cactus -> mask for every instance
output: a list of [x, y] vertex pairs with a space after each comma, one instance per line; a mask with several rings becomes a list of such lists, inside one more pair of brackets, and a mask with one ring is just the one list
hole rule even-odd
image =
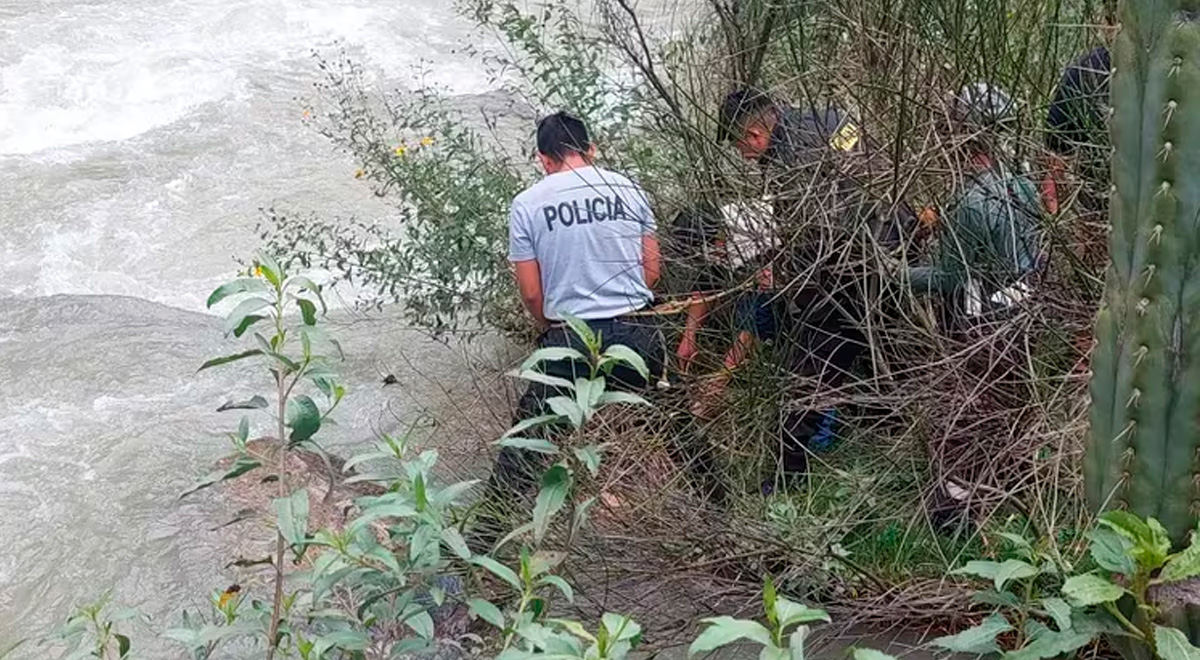
[[1097, 343], [1093, 356], [1091, 432], [1085, 463], [1085, 484], [1090, 505], [1095, 509], [1126, 508], [1141, 516], [1158, 518], [1178, 546], [1186, 542], [1188, 532], [1195, 528], [1200, 500], [1200, 350], [1200, 0], [1122, 0], [1120, 11], [1121, 24], [1113, 50], [1111, 135], [1113, 139], [1110, 265], [1096, 328]]

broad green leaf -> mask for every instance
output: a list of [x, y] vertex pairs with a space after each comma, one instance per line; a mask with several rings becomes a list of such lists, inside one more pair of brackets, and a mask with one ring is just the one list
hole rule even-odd
[[287, 426], [292, 429], [289, 440], [293, 443], [306, 441], [315, 435], [321, 426], [321, 415], [319, 409], [313, 400], [308, 395], [298, 395], [287, 402]]
[[553, 455], [559, 452], [559, 448], [549, 441], [541, 438], [527, 438], [509, 437], [497, 441], [495, 444], [502, 447], [508, 447], [545, 454]]
[[558, 589], [569, 602], [574, 603], [574, 595], [573, 588], [561, 577], [554, 575], [546, 575], [541, 578], [541, 583], [553, 586]]
[[979, 591], [972, 595], [971, 599], [973, 603], [991, 605], [1003, 607], [1018, 607], [1021, 603], [1019, 598], [1014, 594], [1008, 591], [998, 592], [991, 589], [986, 591]]
[[571, 488], [572, 480], [568, 470], [561, 465], [554, 465], [542, 475], [541, 487], [536, 499], [533, 514], [535, 540], [540, 543], [544, 536], [554, 515], [558, 513], [564, 505]]
[[214, 367], [227, 364], [247, 358], [264, 354], [260, 349], [253, 349], [239, 353], [220, 357], [209, 360], [202, 364], [198, 371], [202, 371]]
[[434, 623], [429, 613], [425, 611], [418, 611], [405, 619], [403, 622], [422, 638], [428, 640], [434, 639], [435, 629]]
[[1192, 645], [1184, 633], [1174, 628], [1159, 626], [1154, 627], [1155, 637], [1155, 643], [1157, 651], [1157, 656], [1163, 660], [1200, 660], [1200, 649]]
[[249, 424], [249, 419], [247, 416], [243, 416], [240, 421], [237, 432], [234, 435], [235, 444], [240, 447], [244, 446], [248, 440], [250, 427]]
[[762, 647], [757, 660], [791, 660], [793, 653], [788, 649], [781, 648], [773, 644]]
[[618, 344], [611, 346], [604, 351], [601, 358], [607, 358], [617, 362], [622, 363], [632, 368], [636, 371], [645, 379], [649, 380], [650, 376], [649, 370], [643, 357], [635, 351], [627, 346]]
[[600, 396], [597, 406], [605, 406], [615, 404], [644, 405], [647, 406], [651, 405], [646, 399], [638, 395], [626, 392], [612, 391], [605, 392]]
[[611, 613], [605, 613], [602, 617], [602, 624], [608, 633], [610, 640], [621, 641], [630, 641], [635, 642], [640, 639], [642, 628], [628, 616]]
[[1097, 609], [1093, 611], [1086, 611], [1082, 609], [1075, 609], [1072, 613], [1072, 631], [1078, 633], [1085, 633], [1093, 635], [1124, 636], [1129, 636], [1129, 632], [1108, 612], [1101, 609]]
[[1171, 557], [1164, 566], [1157, 581], [1164, 582], [1174, 582], [1189, 579], [1200, 575], [1200, 546], [1197, 542], [1197, 532], [1192, 532], [1189, 545], [1187, 548]]
[[1170, 551], [1170, 540], [1159, 522], [1151, 518], [1144, 521], [1137, 516], [1126, 511], [1112, 510], [1100, 515], [1099, 523], [1125, 536], [1134, 543], [1130, 553], [1134, 560], [1146, 570], [1158, 569], [1163, 565]]
[[853, 660], [897, 660], [896, 657], [871, 648], [864, 648], [854, 647], [852, 655]]
[[582, 624], [576, 621], [559, 619], [551, 619], [546, 622], [561, 628], [567, 631], [571, 634], [581, 639], [591, 642], [596, 642], [597, 638], [585, 629]]
[[792, 632], [788, 639], [789, 660], [806, 660], [805, 643], [810, 631], [808, 626], [802, 625]]
[[433, 503], [438, 506], [444, 506], [456, 503], [464, 494], [474, 487], [479, 484], [479, 480], [469, 480], [452, 484], [438, 491], [430, 498]]
[[470, 558], [472, 554], [459, 531], [453, 527], [447, 527], [442, 530], [440, 535], [443, 543], [460, 558], [466, 560]]
[[313, 652], [315, 657], [320, 657], [329, 650], [336, 649], [348, 651], [361, 651], [365, 650], [370, 640], [365, 633], [352, 630], [340, 630], [322, 636], [314, 640]]
[[526, 359], [518, 369], [518, 373], [522, 373], [531, 369], [535, 366], [543, 362], [550, 362], [564, 360], [574, 360], [586, 363], [587, 359], [583, 354], [574, 349], [562, 347], [549, 347], [536, 350]]
[[997, 613], [986, 618], [981, 624], [954, 635], [941, 637], [934, 640], [930, 644], [955, 653], [977, 654], [978, 655], [999, 652], [1000, 648], [996, 640], [997, 636], [1013, 630], [1012, 626], [1004, 616]]
[[597, 476], [602, 460], [599, 446], [594, 445], [582, 446], [573, 450], [575, 456], [585, 467], [592, 476]]
[[562, 396], [549, 398], [546, 403], [556, 415], [567, 418], [576, 429], [581, 428], [585, 420], [584, 412], [573, 399]]
[[277, 498], [273, 500], [273, 507], [276, 512], [277, 526], [279, 531], [287, 542], [294, 547], [303, 545], [307, 537], [307, 527], [309, 508], [309, 496], [306, 488], [300, 488], [288, 497]]
[[469, 561], [470, 563], [485, 569], [511, 586], [515, 589], [522, 590], [522, 585], [516, 573], [510, 568], [501, 564], [494, 559], [485, 555], [472, 557]]
[[825, 610], [810, 608], [803, 604], [792, 601], [782, 597], [777, 597], [775, 608], [780, 626], [785, 630], [793, 625], [810, 623], [818, 621], [827, 622], [832, 621]]
[[605, 387], [605, 383], [603, 379], [594, 379], [578, 378], [575, 384], [575, 402], [578, 407], [583, 413], [584, 420], [590, 420], [595, 411], [595, 404], [603, 393]]
[[1128, 537], [1108, 528], [1102, 528], [1091, 531], [1088, 535], [1091, 541], [1090, 548], [1090, 555], [1103, 570], [1126, 575], [1133, 575], [1137, 570], [1131, 554], [1133, 543]]
[[228, 470], [211, 472], [191, 488], [180, 495], [180, 499], [217, 483], [237, 478], [261, 466], [261, 463], [246, 456], [239, 456]]
[[1071, 654], [1094, 640], [1094, 636], [1086, 633], [1045, 631], [1035, 637], [1022, 648], [1002, 655], [1002, 660], [1043, 660]]
[[771, 635], [767, 628], [754, 621], [736, 619], [726, 616], [703, 619], [707, 626], [690, 646], [688, 652], [689, 656], [711, 651], [743, 639], [758, 643], [765, 646], [771, 644]]
[[116, 633], [113, 635], [117, 642], [118, 646], [118, 658], [122, 659], [127, 657], [129, 653], [131, 645], [128, 637], [122, 634]]
[[431, 648], [431, 644], [429, 640], [417, 637], [411, 637], [409, 638], [400, 640], [389, 649], [388, 656], [389, 660], [407, 659], [427, 651]]
[[479, 598], [473, 598], [468, 601], [469, 611], [479, 618], [485, 621], [495, 627], [502, 630], [506, 627], [502, 611], [494, 604], [486, 600]]
[[230, 400], [220, 406], [216, 411], [221, 412], [232, 410], [240, 410], [261, 409], [266, 408], [269, 404], [265, 398], [259, 395], [255, 395], [250, 399], [245, 401], [237, 402]]
[[539, 383], [564, 390], [574, 390], [575, 386], [574, 383], [566, 379], [548, 375], [531, 369], [527, 370], [509, 372], [509, 375], [527, 381]]
[[1081, 575], [1073, 576], [1066, 581], [1062, 588], [1062, 593], [1073, 606], [1083, 607], [1116, 601], [1127, 592], [1124, 588], [1098, 575], [1089, 573]]
[[238, 278], [219, 287], [212, 292], [206, 302], [206, 308], [211, 308], [220, 301], [232, 295], [243, 293], [253, 293], [267, 291], [266, 283], [257, 278]]
[[1072, 625], [1072, 608], [1062, 599], [1055, 597], [1042, 599], [1042, 604], [1049, 616], [1054, 620], [1059, 632], [1065, 632], [1071, 629]]
[[307, 326], [312, 326], [316, 325], [317, 319], [316, 307], [314, 303], [304, 298], [297, 298], [297, 305], [301, 311], [303, 323]]
[[599, 337], [584, 320], [569, 314], [564, 314], [564, 320], [571, 329], [583, 342], [585, 346], [592, 350], [598, 350], [599, 346]]
[[241, 332], [236, 332], [236, 336], [240, 337], [248, 325], [243, 325], [247, 317], [254, 316], [261, 321], [262, 315], [257, 315], [254, 313], [272, 305], [269, 301], [263, 298], [255, 296], [246, 299], [241, 302], [227, 315], [225, 323], [225, 335], [234, 334], [237, 329], [241, 328]]
[[510, 437], [518, 434], [530, 428], [552, 423], [561, 419], [560, 415], [542, 415], [522, 420], [505, 432], [502, 438]]
[[1039, 571], [1035, 566], [1020, 560], [1010, 559], [1000, 563], [989, 561], [971, 561], [962, 567], [951, 572], [951, 574], [969, 574], [992, 580], [997, 591], [1003, 591], [1005, 583], [1015, 579], [1025, 579], [1037, 575]]
[[268, 317], [253, 314], [243, 317], [239, 323], [232, 329], [232, 333], [235, 338], [239, 338], [251, 327], [258, 322]]
[[277, 260], [263, 250], [258, 253], [258, 266], [261, 268], [262, 274], [270, 283], [278, 287], [285, 277], [283, 270]]

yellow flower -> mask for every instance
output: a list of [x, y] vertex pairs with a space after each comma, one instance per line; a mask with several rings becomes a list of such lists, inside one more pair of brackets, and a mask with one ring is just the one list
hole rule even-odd
[[262, 277], [263, 270], [261, 265], [255, 265], [253, 272], [253, 277]]
[[357, 179], [361, 179], [366, 174], [364, 170], [360, 168], [355, 171], [354, 176]]
[[407, 149], [405, 145], [401, 144], [396, 147], [394, 151], [396, 156], [401, 157], [405, 155]]
[[217, 607], [220, 609], [224, 609], [229, 602], [241, 591], [241, 585], [233, 584], [222, 593], [219, 597]]
[[433, 145], [436, 140], [432, 137], [428, 136], [421, 139], [420, 144], [424, 147], [428, 147]]
[[302, 113], [302, 118], [305, 119], [309, 119], [311, 115], [310, 111], [306, 109]]

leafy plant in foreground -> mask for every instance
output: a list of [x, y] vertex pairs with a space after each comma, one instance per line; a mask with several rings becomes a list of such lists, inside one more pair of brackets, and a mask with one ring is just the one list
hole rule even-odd
[[1182, 552], [1170, 554], [1171, 543], [1165, 528], [1154, 519], [1143, 520], [1127, 512], [1111, 511], [1100, 517], [1098, 527], [1090, 533], [1090, 555], [1097, 568], [1087, 573], [1073, 573], [1073, 568], [1056, 556], [1043, 552], [1027, 540], [1015, 534], [1001, 535], [1013, 545], [1020, 558], [997, 561], [972, 561], [952, 573], [973, 576], [986, 580], [990, 586], [976, 594], [975, 601], [998, 608], [980, 624], [960, 633], [934, 640], [932, 645], [952, 652], [972, 654], [1002, 653], [1004, 660], [1039, 660], [1076, 652], [1104, 635], [1145, 650], [1165, 660], [1179, 660], [1198, 652], [1177, 629], [1161, 624], [1168, 610], [1153, 599], [1153, 588], [1200, 577], [1200, 545], [1193, 544]]

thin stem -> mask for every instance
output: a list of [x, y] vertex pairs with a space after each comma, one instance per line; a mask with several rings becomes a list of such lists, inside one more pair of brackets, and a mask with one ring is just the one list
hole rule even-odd
[[[288, 497], [286, 473], [287, 448], [285, 439], [286, 429], [286, 405], [291, 389], [281, 366], [276, 367], [277, 401], [277, 434], [280, 444], [278, 451], [277, 478], [279, 498]], [[284, 561], [287, 544], [282, 532], [276, 525], [277, 533], [276, 540], [274, 590], [272, 613], [266, 659], [273, 660], [278, 646], [279, 628], [283, 602]], [[275, 320], [277, 337], [283, 338], [283, 292], [277, 288], [277, 295]], [[282, 353], [282, 338], [276, 351]]]
[[1143, 641], [1147, 640], [1145, 633], [1125, 616], [1113, 602], [1109, 602], [1104, 604], [1106, 610], [1124, 627], [1134, 636]]

